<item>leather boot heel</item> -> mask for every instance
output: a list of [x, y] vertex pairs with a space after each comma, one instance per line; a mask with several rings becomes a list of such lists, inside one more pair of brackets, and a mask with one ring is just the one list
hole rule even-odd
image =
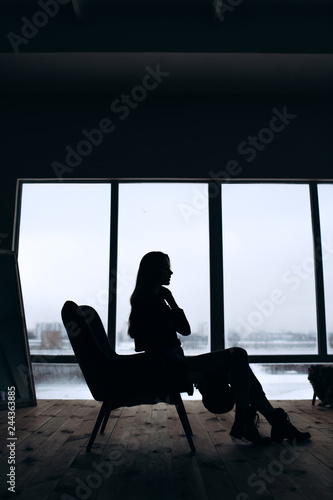
[[276, 408], [272, 414], [266, 417], [267, 419], [272, 426], [271, 433], [271, 438], [273, 442], [280, 443], [285, 439], [289, 440], [293, 440], [295, 439], [300, 442], [306, 441], [311, 438], [311, 434], [308, 432], [303, 432], [299, 431], [296, 427], [291, 424], [288, 414], [281, 408]]

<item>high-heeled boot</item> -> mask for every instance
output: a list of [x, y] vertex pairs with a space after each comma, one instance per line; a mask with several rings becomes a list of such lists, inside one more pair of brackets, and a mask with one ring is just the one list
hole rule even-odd
[[260, 435], [258, 431], [258, 425], [259, 417], [257, 414], [255, 409], [251, 407], [246, 408], [242, 408], [236, 409], [235, 420], [230, 432], [230, 435], [235, 438], [240, 439], [244, 438], [253, 443], [259, 445], [267, 445], [271, 443], [271, 439], [268, 437]]
[[288, 414], [281, 408], [275, 408], [271, 414], [266, 417], [268, 421], [272, 426], [271, 433], [271, 438], [273, 442], [280, 443], [285, 439], [291, 440], [295, 439], [300, 442], [305, 441], [311, 438], [311, 434], [308, 432], [302, 432], [298, 430], [295, 426], [291, 424]]

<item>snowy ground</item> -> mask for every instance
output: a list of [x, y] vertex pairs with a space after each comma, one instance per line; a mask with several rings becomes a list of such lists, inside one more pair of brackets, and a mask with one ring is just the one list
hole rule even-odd
[[[313, 391], [306, 374], [289, 373], [283, 374], [277, 374], [273, 375], [265, 372], [261, 366], [252, 367], [263, 387], [267, 397], [271, 400], [311, 400], [313, 395]], [[37, 399], [92, 399], [91, 393], [85, 383], [75, 383], [65, 382], [58, 385], [52, 384], [40, 384], [36, 385], [36, 389]], [[196, 390], [193, 396], [182, 395], [183, 399], [201, 399], [200, 393]]]

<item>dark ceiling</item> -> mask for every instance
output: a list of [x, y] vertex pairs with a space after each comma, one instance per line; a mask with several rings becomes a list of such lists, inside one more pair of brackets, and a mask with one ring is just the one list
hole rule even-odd
[[[1, 52], [13, 52], [13, 48], [7, 36], [10, 32], [20, 35], [24, 24], [22, 16], [31, 22], [36, 12], [45, 11], [40, 5], [56, 2], [56, 7], [48, 6], [51, 11], [59, 10], [54, 14], [46, 15], [45, 26], [40, 27], [37, 34], [29, 39], [28, 43], [19, 45], [19, 52], [172, 52], [309, 53], [332, 53], [333, 44], [332, 29], [332, 2], [328, 0], [215, 0], [215, 8], [212, 0], [65, 0], [3, 0], [1, 8], [2, 12], [0, 24], [1, 32]], [[43, 16], [36, 21], [43, 25]], [[221, 3], [225, 6], [216, 14]]]
[[117, 92], [126, 84], [135, 84], [147, 65], [161, 65], [174, 75], [158, 92], [184, 92], [269, 94], [274, 93], [331, 94], [333, 86], [333, 34], [332, 25], [333, 2], [329, 0], [222, 0], [215, 0], [215, 4], [209, 0], [37, 0], [2, 0], [0, 27], [2, 33], [0, 51], [1, 93], [38, 93]]

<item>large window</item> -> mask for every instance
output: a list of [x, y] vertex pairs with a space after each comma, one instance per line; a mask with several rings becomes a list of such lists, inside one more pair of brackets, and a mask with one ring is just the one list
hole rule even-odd
[[300, 354], [317, 352], [317, 339], [315, 288], [311, 218], [308, 185], [258, 184], [234, 185], [229, 184], [222, 187], [224, 298], [226, 346], [237, 345], [246, 348], [249, 354]]
[[324, 283], [325, 299], [327, 342], [327, 349], [328, 353], [333, 354], [333, 281], [333, 187], [332, 183], [327, 185], [318, 185], [319, 207], [322, 242], [322, 255], [323, 261]]
[[127, 334], [128, 320], [130, 309], [130, 296], [133, 290], [139, 263], [145, 253], [156, 250], [167, 253], [170, 257], [173, 274], [170, 288], [178, 304], [184, 309], [192, 328], [192, 336], [180, 338], [186, 354], [204, 353], [210, 351], [210, 311], [209, 262], [208, 205], [208, 196], [207, 185], [183, 183], [142, 183], [138, 184], [124, 184], [119, 186], [118, 259], [117, 330], [117, 352], [133, 352], [134, 344]]
[[89, 304], [96, 308], [106, 327], [108, 314], [108, 299], [110, 236], [110, 184], [67, 184], [25, 183], [22, 187], [20, 232], [18, 257], [28, 334], [31, 353], [43, 356], [66, 354], [73, 354], [61, 320], [61, 308], [66, 300], [72, 300], [80, 304]]
[[[224, 183], [218, 195], [210, 198], [207, 182], [89, 182], [51, 183], [22, 182], [17, 247], [28, 334], [38, 397], [88, 397], [89, 393], [74, 358], [60, 315], [63, 303], [69, 299], [81, 304], [89, 304], [97, 310], [118, 354], [134, 353], [134, 343], [127, 333], [131, 294], [134, 288], [139, 263], [144, 254], [153, 250], [161, 250], [169, 255], [173, 274], [170, 287], [178, 303], [185, 311], [191, 325], [192, 336], [180, 338], [186, 355], [194, 355], [210, 351], [212, 338], [215, 346], [237, 346], [246, 348], [268, 396], [273, 399], [303, 397], [311, 397], [311, 387], [307, 380], [308, 363], [331, 361], [333, 352], [333, 257], [333, 184], [318, 185], [318, 203], [314, 184], [280, 183]], [[323, 261], [314, 266], [313, 236], [318, 237], [318, 219], [320, 223]], [[322, 322], [325, 301], [327, 336]], [[322, 263], [324, 286], [320, 280]]]

